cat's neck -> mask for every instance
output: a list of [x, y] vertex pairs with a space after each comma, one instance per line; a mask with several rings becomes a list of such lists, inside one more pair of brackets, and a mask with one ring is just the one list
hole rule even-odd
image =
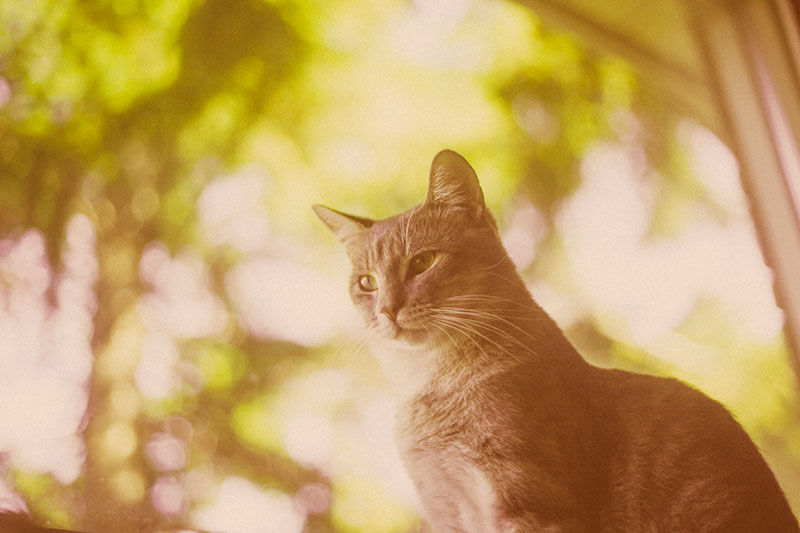
[[472, 351], [474, 358], [455, 358], [472, 366], [486, 359], [491, 363], [499, 362], [512, 366], [532, 364], [561, 362], [570, 363], [586, 363], [567, 339], [554, 320], [536, 303], [507, 254], [502, 250], [503, 259], [496, 263], [492, 269], [486, 272], [488, 283], [478, 291], [484, 298], [466, 298], [465, 301], [471, 301], [472, 307], [462, 308], [453, 312], [467, 318], [473, 329], [465, 327], [455, 339], [451, 339], [450, 346], [457, 346], [459, 351]]
[[462, 319], [462, 323], [449, 329], [442, 329], [430, 342], [418, 345], [407, 344], [400, 340], [376, 340], [372, 347], [401, 404], [431, 390], [460, 390], [473, 389], [486, 379], [499, 373], [521, 371], [531, 368], [547, 371], [565, 364], [583, 366], [587, 365], [552, 319], [536, 304], [520, 280], [520, 286], [510, 291], [496, 285], [494, 291], [485, 291], [485, 305], [458, 308], [451, 315]]
[[370, 344], [371, 350], [381, 366], [383, 373], [388, 379], [395, 397], [400, 404], [406, 403], [429, 387], [441, 370], [441, 348], [435, 345], [409, 345], [401, 341], [396, 340], [374, 339]]

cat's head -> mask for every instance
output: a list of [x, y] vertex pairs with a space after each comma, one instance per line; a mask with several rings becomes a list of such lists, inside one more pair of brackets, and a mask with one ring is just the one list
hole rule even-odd
[[382, 220], [375, 220], [351, 215], [318, 205], [313, 206], [316, 213], [345, 246], [353, 268], [350, 280], [350, 295], [370, 330], [382, 337], [416, 345], [442, 339], [444, 335], [452, 336], [478, 317], [488, 298], [497, 298], [498, 276], [513, 280], [518, 279], [498, 236], [496, 224], [486, 207], [475, 171], [463, 157], [453, 151], [445, 150], [434, 156], [430, 172], [428, 193], [424, 203], [404, 213]]

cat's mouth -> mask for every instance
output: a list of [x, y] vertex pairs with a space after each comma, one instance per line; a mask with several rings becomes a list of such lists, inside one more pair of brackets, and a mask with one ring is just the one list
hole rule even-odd
[[386, 317], [379, 317], [377, 321], [377, 329], [379, 334], [383, 337], [389, 340], [400, 341], [409, 344], [420, 344], [429, 341], [429, 333], [426, 328], [400, 320], [393, 320]]
[[386, 337], [390, 339], [396, 339], [400, 336], [404, 329], [396, 322], [391, 320], [385, 320], [381, 326], [381, 333]]
[[384, 317], [379, 317], [378, 322], [378, 327], [380, 334], [388, 339], [399, 339], [408, 332], [408, 328], [404, 327], [395, 320]]

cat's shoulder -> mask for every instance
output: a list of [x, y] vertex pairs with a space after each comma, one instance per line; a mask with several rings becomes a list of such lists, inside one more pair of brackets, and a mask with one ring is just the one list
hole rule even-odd
[[620, 370], [610, 370], [604, 378], [605, 389], [608, 393], [602, 401], [608, 402], [622, 422], [636, 426], [650, 428], [655, 435], [674, 436], [683, 434], [697, 436], [714, 435], [717, 439], [725, 435], [736, 440], [745, 439], [743, 430], [729, 410], [723, 403], [709, 396], [692, 385], [675, 378], [632, 373]]

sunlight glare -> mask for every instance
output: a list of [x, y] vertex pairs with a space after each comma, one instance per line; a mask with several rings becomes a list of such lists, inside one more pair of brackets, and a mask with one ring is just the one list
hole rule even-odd
[[186, 464], [186, 451], [183, 442], [174, 436], [164, 433], [155, 433], [145, 447], [145, 456], [150, 464], [155, 470], [162, 471], [171, 471], [183, 469]]
[[132, 455], [136, 449], [138, 444], [137, 435], [132, 425], [127, 422], [114, 422], [103, 433], [101, 442], [105, 460], [111, 463], [119, 463], [124, 461]]
[[123, 469], [116, 473], [111, 480], [111, 486], [119, 499], [129, 504], [141, 501], [145, 495], [145, 480], [140, 472], [129, 469]]
[[225, 280], [226, 289], [232, 300], [242, 324], [253, 334], [259, 337], [279, 339], [307, 346], [322, 344], [344, 328], [347, 318], [351, 316], [352, 308], [342, 295], [335, 282], [307, 266], [284, 259], [257, 258], [242, 261], [229, 271]]
[[131, 384], [126, 382], [122, 382], [115, 385], [109, 394], [108, 404], [115, 420], [124, 420], [133, 421], [139, 413], [141, 408], [141, 399], [138, 389]]
[[134, 378], [137, 388], [143, 396], [155, 399], [163, 399], [171, 393], [178, 380], [175, 367], [180, 358], [179, 349], [173, 337], [162, 331], [156, 329], [148, 332], [142, 340], [141, 355], [135, 371]]
[[333, 448], [335, 433], [330, 418], [322, 414], [306, 411], [302, 413], [300, 410], [286, 414], [282, 429], [282, 443], [290, 457], [299, 464], [323, 470], [328, 465]]
[[329, 470], [333, 451], [336, 442], [335, 415], [344, 405], [353, 400], [353, 380], [351, 375], [342, 370], [326, 370], [315, 371], [309, 375], [295, 378], [288, 381], [282, 386], [279, 396], [278, 404], [275, 409], [281, 425], [280, 437], [286, 452], [298, 463], [318, 469], [324, 472]]
[[328, 510], [331, 504], [332, 495], [329, 487], [321, 483], [313, 483], [305, 485], [298, 490], [295, 495], [295, 501], [301, 508], [305, 510], [307, 514], [319, 514]]
[[[14, 492], [10, 485], [6, 480], [3, 475], [0, 475], [0, 512], [4, 511], [13, 512], [27, 512], [27, 506], [24, 499]], [[4, 473], [1, 469], [0, 473]]]
[[356, 414], [344, 428], [347, 446], [338, 448], [333, 467], [333, 476], [357, 475], [362, 478], [380, 480], [380, 486], [397, 502], [411, 508], [419, 506], [416, 491], [399, 455], [395, 441], [395, 421], [396, 403], [393, 397], [384, 391], [362, 391]]
[[544, 216], [529, 202], [519, 202], [513, 209], [510, 221], [503, 232], [502, 237], [503, 244], [518, 270], [523, 271], [529, 267], [535, 259], [538, 246], [545, 233], [546, 222]]
[[11, 87], [9, 83], [5, 77], [0, 76], [0, 108], [4, 107], [11, 99], [12, 92]]
[[249, 165], [229, 176], [218, 178], [207, 186], [200, 195], [197, 207], [201, 230], [209, 242], [215, 246], [228, 244], [243, 252], [251, 252], [261, 249], [268, 241], [270, 233], [270, 225], [263, 205], [267, 187], [267, 176], [264, 170], [256, 165]]
[[[87, 384], [91, 370], [91, 341], [93, 330], [92, 322], [96, 304], [93, 288], [98, 273], [94, 228], [87, 217], [79, 214], [69, 220], [66, 227], [66, 237], [61, 254], [63, 270], [53, 273], [46, 258], [44, 238], [36, 231], [28, 231], [17, 240], [0, 240], [0, 366], [3, 370], [0, 391], [0, 454], [8, 454], [9, 463], [21, 468], [29, 468], [40, 473], [50, 473], [62, 483], [72, 483], [79, 475], [86, 451], [78, 434], [88, 400]], [[56, 305], [49, 304], [45, 293], [52, 283]]]
[[715, 203], [719, 203], [733, 214], [742, 216], [747, 214], [747, 204], [740, 180], [738, 164], [734, 155], [720, 139], [707, 129], [691, 121], [684, 121], [677, 127], [677, 137], [687, 151], [694, 174], [706, 188], [709, 196]]
[[192, 512], [192, 521], [196, 527], [211, 531], [260, 531], [266, 533], [301, 533], [306, 517], [299, 512], [290, 496], [275, 490], [265, 490], [246, 479], [239, 477], [229, 477], [220, 484], [216, 497], [213, 502]]
[[[614, 335], [647, 347], [668, 335], [686, 318], [700, 295], [711, 296], [721, 302], [738, 325], [761, 342], [767, 342], [779, 334], [782, 319], [769, 290], [770, 273], [761, 257], [752, 226], [742, 212], [736, 221], [725, 223], [706, 215], [696, 216], [680, 235], [668, 238], [646, 236], [652, 215], [654, 192], [641, 167], [634, 162], [637, 156], [624, 147], [610, 144], [599, 144], [585, 157], [581, 169], [584, 180], [582, 186], [564, 206], [559, 214], [557, 223], [564, 236], [565, 250], [572, 266], [572, 273], [590, 305], [598, 315], [612, 317], [604, 323], [615, 330]], [[735, 202], [735, 193], [727, 192], [728, 200]]]
[[168, 515], [178, 515], [184, 510], [185, 506], [184, 489], [181, 483], [173, 476], [164, 475], [158, 479], [151, 489], [151, 499], [153, 506], [161, 512]]
[[473, 0], [449, 0], [445, 2], [433, 0], [415, 0], [407, 14], [395, 20], [391, 26], [390, 41], [396, 53], [417, 63], [424, 66], [442, 70], [459, 69], [472, 70], [487, 64], [488, 60], [485, 51], [480, 49], [478, 42], [454, 38], [453, 33], [468, 14], [474, 4]]
[[196, 338], [209, 336], [220, 333], [224, 329], [227, 318], [224, 305], [211, 289], [210, 273], [208, 267], [196, 253], [190, 250], [179, 252], [175, 258], [171, 259], [163, 244], [150, 244], [143, 252], [140, 264], [140, 272], [143, 280], [152, 287], [152, 291], [143, 295], [140, 300], [139, 311], [144, 323], [153, 328], [160, 328], [177, 338]]
[[331, 467], [334, 495], [332, 510], [335, 520], [347, 524], [349, 530], [370, 531], [380, 530], [380, 526], [388, 522], [399, 524], [411, 521], [398, 530], [409, 530], [414, 521], [415, 509], [419, 512], [419, 502], [411, 480], [398, 453], [394, 438], [396, 403], [390, 393], [370, 387], [358, 391], [358, 401], [356, 409], [339, 428], [339, 438]]
[[581, 304], [577, 302], [569, 295], [555, 290], [551, 284], [546, 282], [538, 282], [528, 286], [528, 288], [535, 301], [553, 318], [562, 330], [567, 330], [581, 318], [582, 318], [585, 311], [581, 308]]

